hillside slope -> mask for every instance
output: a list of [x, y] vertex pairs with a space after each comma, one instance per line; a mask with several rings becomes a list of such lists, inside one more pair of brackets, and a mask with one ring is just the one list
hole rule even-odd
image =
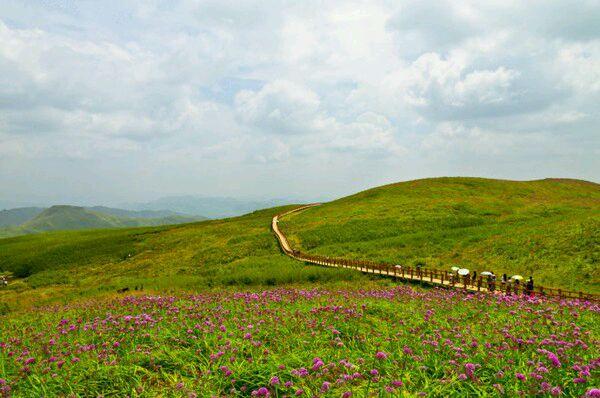
[[24, 306], [26, 302], [42, 302], [53, 297], [92, 295], [103, 292], [113, 292], [118, 288], [144, 285], [146, 289], [192, 288], [196, 290], [216, 287], [260, 285], [267, 286], [294, 283], [333, 281], [367, 278], [355, 272], [309, 266], [290, 259], [282, 254], [270, 229], [270, 222], [273, 216], [286, 208], [275, 208], [235, 218], [178, 225], [138, 228], [57, 232], [0, 239], [0, 274], [10, 273], [19, 278], [6, 289], [0, 289], [0, 302], [7, 301]]
[[538, 282], [548, 286], [561, 287], [573, 290], [600, 291], [600, 185], [583, 181], [556, 179], [523, 182], [472, 178], [435, 178], [394, 184], [369, 190], [291, 215], [279, 224], [296, 248], [315, 254], [373, 260], [404, 264], [421, 264], [427, 267], [447, 269], [453, 264], [479, 271], [492, 270], [498, 273], [533, 275]]

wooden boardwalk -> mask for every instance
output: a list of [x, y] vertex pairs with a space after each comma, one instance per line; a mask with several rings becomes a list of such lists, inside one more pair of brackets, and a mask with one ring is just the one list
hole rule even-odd
[[363, 260], [353, 260], [312, 255], [293, 249], [286, 237], [279, 227], [279, 220], [285, 216], [320, 204], [316, 203], [299, 207], [284, 213], [274, 216], [272, 220], [272, 228], [280, 244], [282, 251], [287, 255], [299, 261], [330, 267], [353, 269], [365, 273], [377, 274], [404, 280], [421, 282], [451, 288], [460, 289], [471, 292], [486, 292], [491, 291], [504, 294], [526, 294], [550, 297], [557, 297], [561, 299], [577, 299], [595, 301], [600, 301], [600, 296], [581, 292], [575, 292], [537, 286], [531, 291], [526, 291], [524, 284], [506, 283], [498, 282], [492, 283], [480, 276], [478, 279], [474, 280], [468, 277], [460, 277], [444, 270], [428, 269], [423, 269], [406, 266], [400, 266]]

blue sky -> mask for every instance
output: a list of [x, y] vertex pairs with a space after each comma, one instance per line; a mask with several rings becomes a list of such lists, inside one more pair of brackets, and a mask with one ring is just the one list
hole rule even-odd
[[0, 8], [0, 200], [102, 203], [147, 200], [162, 196], [184, 194], [253, 197], [331, 197], [390, 182], [432, 176], [463, 175], [516, 179], [571, 177], [600, 182], [600, 1], [259, 1], [49, 1], [29, 2], [2, 0]]

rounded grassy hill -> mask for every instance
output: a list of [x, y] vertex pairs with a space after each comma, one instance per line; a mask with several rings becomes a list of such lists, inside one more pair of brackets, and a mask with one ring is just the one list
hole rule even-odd
[[406, 264], [445, 269], [455, 265], [479, 271], [489, 270], [501, 273], [532, 275], [537, 282], [547, 286], [594, 292], [600, 292], [600, 185], [584, 181], [565, 179], [550, 179], [531, 181], [514, 181], [473, 178], [432, 178], [393, 184], [372, 189], [294, 214], [283, 219], [280, 225], [295, 248], [314, 254]]

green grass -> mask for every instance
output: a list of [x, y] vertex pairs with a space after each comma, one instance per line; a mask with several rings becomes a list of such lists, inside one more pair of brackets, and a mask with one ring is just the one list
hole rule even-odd
[[477, 271], [491, 270], [500, 273], [533, 275], [537, 282], [547, 286], [600, 293], [600, 185], [577, 180], [546, 180], [522, 182], [473, 178], [436, 178], [394, 184], [369, 190], [291, 215], [281, 221], [281, 227], [296, 248], [315, 254], [381, 261], [414, 265], [419, 263], [428, 267], [446, 269], [456, 264]]
[[54, 232], [0, 239], [0, 273], [10, 273], [18, 278], [5, 289], [0, 289], [0, 300], [9, 303], [12, 309], [45, 303], [57, 299], [67, 302], [73, 299], [111, 293], [127, 286], [132, 290], [143, 285], [145, 290], [162, 291], [174, 289], [199, 290], [255, 286], [267, 286], [361, 280], [369, 279], [353, 271], [331, 269], [311, 266], [292, 260], [282, 254], [270, 228], [271, 217], [287, 208], [274, 208], [235, 218], [169, 226], [103, 230]]
[[[282, 220], [281, 225], [295, 246], [313, 253], [407, 264], [421, 263], [428, 267], [445, 268], [457, 264], [472, 269], [533, 275], [540, 284], [599, 293], [600, 191], [596, 184], [567, 180], [519, 182], [464, 178], [442, 178], [395, 184], [370, 190], [292, 215]], [[65, 302], [83, 297], [112, 294], [118, 289], [144, 286], [145, 291], [237, 289], [254, 286], [306, 285], [324, 283], [365, 283], [369, 278], [353, 271], [322, 268], [303, 264], [283, 256], [270, 229], [271, 217], [294, 206], [259, 211], [241, 217], [170, 226], [101, 230], [53, 232], [4, 239], [0, 239], [0, 273], [10, 273], [18, 278], [6, 289], [0, 289], [0, 299], [9, 310], [59, 300]], [[377, 279], [378, 284], [394, 283]]]

